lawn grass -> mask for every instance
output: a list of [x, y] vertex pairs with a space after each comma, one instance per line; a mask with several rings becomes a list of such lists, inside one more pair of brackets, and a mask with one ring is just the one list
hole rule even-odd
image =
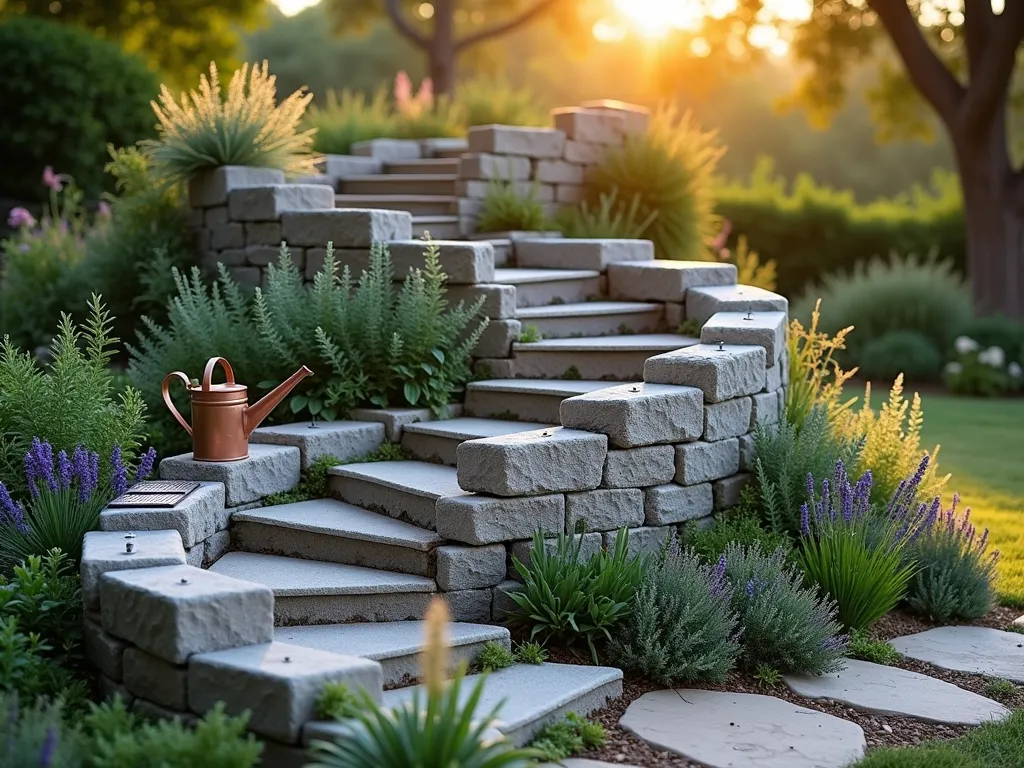
[[[1024, 608], [1024, 400], [967, 398], [927, 393], [922, 395], [924, 421], [922, 445], [930, 450], [935, 444], [940, 444], [939, 469], [941, 474], [953, 473], [946, 487], [946, 501], [955, 491], [961, 495], [962, 508], [970, 507], [972, 521], [980, 528], [989, 527], [992, 545], [1001, 552], [998, 587], [1004, 604]], [[871, 405], [878, 407], [886, 392], [874, 392]]]
[[882, 749], [874, 751], [866, 758], [855, 764], [857, 768], [1018, 768], [1022, 763], [1024, 752], [1024, 712], [1018, 711], [1002, 724], [986, 724], [967, 734], [951, 741], [926, 744], [915, 747]]

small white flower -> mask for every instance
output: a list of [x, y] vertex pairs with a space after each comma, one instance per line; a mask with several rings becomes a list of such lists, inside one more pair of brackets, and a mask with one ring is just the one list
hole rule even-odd
[[959, 336], [954, 343], [954, 347], [958, 354], [965, 355], [979, 350], [979, 344], [972, 339], [966, 336]]
[[1008, 366], [1007, 370], [1011, 377], [1016, 378], [1021, 378], [1023, 372], [1021, 365], [1016, 362], [1011, 362]]
[[949, 362], [945, 367], [945, 373], [949, 375], [957, 375], [961, 374], [963, 370], [963, 366], [958, 362]]
[[1002, 348], [993, 346], [986, 349], [978, 354], [978, 361], [995, 368], [1002, 368], [1005, 362], [1005, 354]]

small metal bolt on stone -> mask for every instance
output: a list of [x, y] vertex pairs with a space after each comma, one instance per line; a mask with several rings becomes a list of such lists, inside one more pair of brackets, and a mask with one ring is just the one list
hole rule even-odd
[[283, 658], [283, 662], [286, 663], [291, 663], [291, 661], [292, 661], [290, 656], [286, 656]]
[[748, 309], [746, 313], [746, 315], [743, 319], [747, 321], [752, 321], [753, 319], [752, 314], [752, 310]]
[[184, 577], [182, 577], [179, 583], [183, 585], [185, 585], [189, 583], [188, 579]]
[[724, 346], [725, 342], [721, 340], [720, 340], [716, 343], [719, 345], [717, 351], [724, 351]]
[[125, 541], [125, 551], [129, 554], [133, 553], [134, 549], [134, 543], [131, 541]]
[[550, 432], [548, 430], [544, 430], [541, 435], [545, 437], [550, 436]]
[[638, 386], [634, 386], [630, 388], [630, 392], [636, 393], [640, 391], [639, 387]]

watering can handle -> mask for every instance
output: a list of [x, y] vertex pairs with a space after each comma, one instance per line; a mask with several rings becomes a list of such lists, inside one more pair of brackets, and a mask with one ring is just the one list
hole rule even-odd
[[205, 367], [202, 382], [202, 391], [209, 392], [212, 384], [212, 377], [215, 366], [219, 363], [224, 370], [226, 378], [226, 383], [230, 385], [235, 385], [233, 369], [226, 359], [219, 357], [214, 357], [209, 359]]
[[172, 380], [176, 378], [183, 382], [187, 391], [190, 387], [191, 383], [188, 377], [183, 373], [178, 370], [167, 375], [163, 381], [161, 389], [163, 399], [166, 405], [180, 425], [192, 436], [193, 432], [191, 427], [175, 407], [169, 395], [169, 386]]

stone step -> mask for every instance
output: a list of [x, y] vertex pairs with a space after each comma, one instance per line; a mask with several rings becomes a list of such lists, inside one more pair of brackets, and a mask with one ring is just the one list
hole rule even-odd
[[[622, 672], [616, 668], [546, 663], [539, 665], [518, 665], [486, 675], [477, 711], [482, 716], [502, 704], [494, 726], [514, 744], [520, 746], [528, 743], [544, 725], [561, 720], [570, 711], [584, 716], [605, 706], [609, 701], [622, 695]], [[382, 703], [386, 708], [406, 705], [414, 695], [424, 696], [422, 685], [385, 691]], [[305, 725], [302, 742], [308, 744], [311, 739], [330, 739], [339, 734], [337, 723], [318, 721]], [[464, 678], [460, 692], [460, 700], [465, 701], [471, 694], [481, 675], [471, 675]]]
[[424, 577], [357, 566], [246, 552], [228, 552], [209, 569], [218, 573], [269, 587], [274, 593], [275, 625], [395, 621], [422, 618], [436, 587], [434, 580]]
[[436, 504], [439, 499], [470, 495], [459, 487], [455, 468], [418, 461], [391, 461], [339, 466], [331, 469], [328, 484], [330, 493], [343, 501], [433, 530], [436, 526]]
[[416, 458], [425, 461], [439, 462], [454, 467], [456, 463], [456, 450], [459, 444], [467, 440], [509, 434], [536, 429], [538, 425], [533, 423], [486, 418], [463, 417], [454, 419], [420, 423], [410, 425], [403, 430], [402, 445]]
[[344, 194], [379, 195], [454, 195], [457, 176], [450, 174], [383, 174], [379, 175], [349, 176], [341, 180], [340, 191]]
[[237, 513], [232, 518], [233, 547], [242, 551], [271, 554], [384, 569], [423, 576], [434, 576], [434, 548], [444, 542], [439, 536], [422, 528], [334, 499], [318, 499], [304, 502], [259, 508]]
[[460, 161], [456, 158], [429, 158], [427, 159], [386, 162], [384, 168], [386, 174], [409, 175], [436, 175], [440, 174], [449, 175], [457, 175]]
[[423, 158], [444, 158], [448, 159], [457, 158], [469, 151], [468, 140], [463, 137], [438, 137], [419, 140]]
[[525, 327], [537, 328], [543, 338], [562, 338], [629, 335], [639, 333], [652, 333], [661, 329], [664, 316], [664, 305], [660, 303], [592, 301], [581, 303], [517, 308], [516, 317]]
[[455, 239], [459, 237], [460, 231], [459, 220], [458, 216], [438, 215], [418, 215], [413, 217], [412, 229], [414, 237], [422, 237], [429, 232], [432, 239]]
[[363, 208], [407, 211], [415, 216], [434, 215], [450, 215], [455, 207], [455, 198], [447, 194], [429, 194], [425, 195], [403, 194], [337, 194], [335, 198], [335, 205], [340, 208]]
[[[275, 641], [375, 660], [381, 664], [386, 685], [399, 683], [408, 677], [416, 677], [419, 673], [419, 655], [423, 647], [424, 621], [398, 621], [383, 623], [359, 623], [280, 627], [275, 630]], [[463, 661], [470, 664], [486, 643], [495, 642], [510, 649], [510, 633], [503, 627], [469, 623], [456, 622], [449, 625], [448, 636], [453, 666]]]
[[603, 295], [603, 279], [600, 272], [595, 270], [568, 270], [546, 269], [505, 268], [496, 270], [495, 281], [502, 284], [514, 285], [517, 291], [516, 302], [517, 307], [539, 307], [551, 305], [581, 303]]
[[513, 344], [514, 357], [513, 370], [516, 378], [583, 379], [617, 381], [642, 380], [645, 360], [649, 357], [700, 343], [697, 339], [676, 334], [639, 334], [622, 336], [551, 339], [528, 343], [521, 342]]
[[584, 380], [535, 379], [497, 379], [493, 380], [472, 382], [467, 385], [465, 414], [476, 417], [503, 418], [543, 424], [559, 424], [559, 408], [563, 399], [614, 386], [615, 382]]

